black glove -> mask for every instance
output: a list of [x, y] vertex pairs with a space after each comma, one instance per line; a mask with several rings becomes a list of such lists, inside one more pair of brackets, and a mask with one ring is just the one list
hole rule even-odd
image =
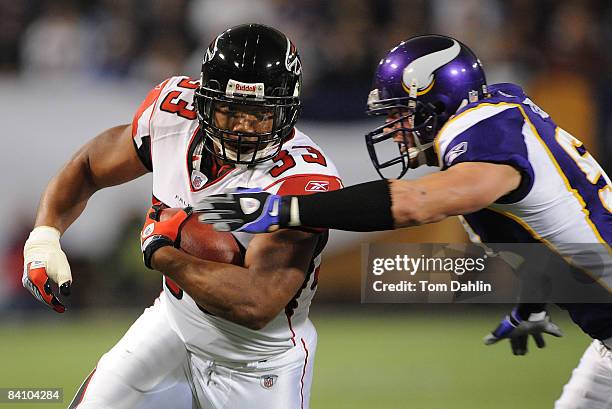
[[532, 335], [538, 348], [542, 348], [546, 345], [543, 336], [544, 333], [559, 337], [563, 335], [561, 329], [551, 321], [550, 317], [546, 310], [529, 314], [527, 320], [524, 320], [517, 311], [515, 307], [511, 313], [502, 320], [496, 329], [482, 339], [486, 345], [491, 345], [496, 343], [503, 339], [509, 339], [512, 349], [514, 355], [525, 355], [527, 352], [527, 340], [529, 335]]
[[258, 189], [249, 189], [239, 188], [233, 193], [214, 195], [205, 198], [195, 210], [199, 214], [198, 218], [202, 222], [212, 224], [217, 231], [235, 231], [253, 233], [262, 233], [271, 232], [283, 227], [287, 227], [290, 209], [290, 197], [271, 194]]

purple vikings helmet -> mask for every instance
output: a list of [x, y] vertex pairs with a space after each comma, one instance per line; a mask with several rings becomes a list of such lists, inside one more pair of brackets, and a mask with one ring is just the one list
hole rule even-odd
[[[435, 164], [436, 159], [432, 147], [435, 136], [444, 124], [461, 106], [482, 99], [487, 93], [485, 76], [481, 62], [469, 48], [460, 42], [450, 37], [439, 35], [422, 35], [402, 42], [392, 49], [379, 63], [374, 80], [374, 89], [369, 93], [367, 113], [371, 115], [384, 115], [388, 118], [385, 123], [366, 135], [366, 143], [370, 157], [379, 175], [384, 178], [381, 169], [393, 166], [401, 166], [400, 179], [409, 168], [415, 168], [424, 164]], [[383, 161], [378, 144], [387, 140], [396, 143], [400, 154]]]

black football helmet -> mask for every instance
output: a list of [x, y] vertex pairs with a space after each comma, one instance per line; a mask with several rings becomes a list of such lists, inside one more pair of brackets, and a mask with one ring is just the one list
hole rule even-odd
[[[202, 62], [201, 85], [194, 95], [199, 122], [207, 142], [204, 147], [213, 155], [228, 163], [251, 165], [265, 161], [275, 156], [291, 133], [300, 113], [301, 63], [296, 47], [282, 32], [267, 26], [256, 24], [245, 24], [228, 29], [216, 37], [207, 50]], [[248, 126], [240, 125], [246, 121], [250, 121]]]

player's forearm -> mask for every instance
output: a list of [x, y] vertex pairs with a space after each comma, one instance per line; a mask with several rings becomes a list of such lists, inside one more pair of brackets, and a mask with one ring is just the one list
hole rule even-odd
[[412, 226], [438, 222], [450, 216], [465, 214], [478, 210], [483, 207], [467, 195], [460, 184], [449, 184], [447, 178], [441, 173], [437, 173], [415, 180], [391, 180], [392, 211], [395, 228]]
[[172, 247], [163, 247], [156, 251], [151, 259], [152, 267], [173, 280], [200, 305], [215, 315], [235, 323], [254, 329], [260, 329], [266, 324], [278, 313], [271, 304], [274, 294], [269, 294], [266, 290], [269, 286], [261, 285], [257, 275], [246, 268], [234, 265], [214, 262], [198, 259]]
[[364, 183], [335, 191], [297, 197], [297, 206], [294, 205], [295, 200], [290, 197], [283, 197], [283, 211], [289, 213], [286, 225], [328, 228], [353, 231], [378, 231], [436, 222], [450, 216], [468, 214], [488, 206], [502, 196], [517, 188], [521, 180], [520, 172], [509, 166], [484, 163], [458, 164], [447, 171], [434, 173], [418, 179], [410, 180], [383, 180]]
[[332, 192], [323, 193], [306, 196], [298, 196], [299, 222], [302, 226], [328, 228], [353, 231], [378, 231], [433, 222], [440, 220], [448, 216], [447, 210], [451, 204], [450, 194], [446, 193], [443, 198], [438, 191], [428, 191], [416, 185], [410, 181], [389, 181], [381, 180], [360, 184]]
[[46, 188], [41, 198], [36, 219], [36, 226], [51, 226], [57, 228], [62, 233], [76, 220], [83, 211], [88, 200], [93, 194], [97, 190], [90, 176], [90, 171], [86, 162], [80, 154], [77, 154], [71, 161], [67, 163], [51, 181]]
[[433, 173], [415, 180], [395, 180], [391, 182], [391, 193], [395, 226], [399, 227], [436, 222], [450, 216], [469, 214], [487, 207], [503, 196], [518, 188], [521, 181], [521, 174], [511, 166], [501, 164], [481, 163], [460, 163], [445, 171]]

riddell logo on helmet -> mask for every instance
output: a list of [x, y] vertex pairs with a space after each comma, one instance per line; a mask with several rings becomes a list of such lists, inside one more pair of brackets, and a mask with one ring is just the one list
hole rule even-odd
[[257, 91], [256, 85], [235, 83], [237, 84], [235, 86], [235, 91], [244, 92], [249, 92], [253, 93]]
[[264, 97], [264, 91], [265, 87], [264, 83], [245, 83], [230, 79], [227, 84], [226, 93], [229, 97], [236, 93], [244, 95], [253, 95], [259, 98]]

